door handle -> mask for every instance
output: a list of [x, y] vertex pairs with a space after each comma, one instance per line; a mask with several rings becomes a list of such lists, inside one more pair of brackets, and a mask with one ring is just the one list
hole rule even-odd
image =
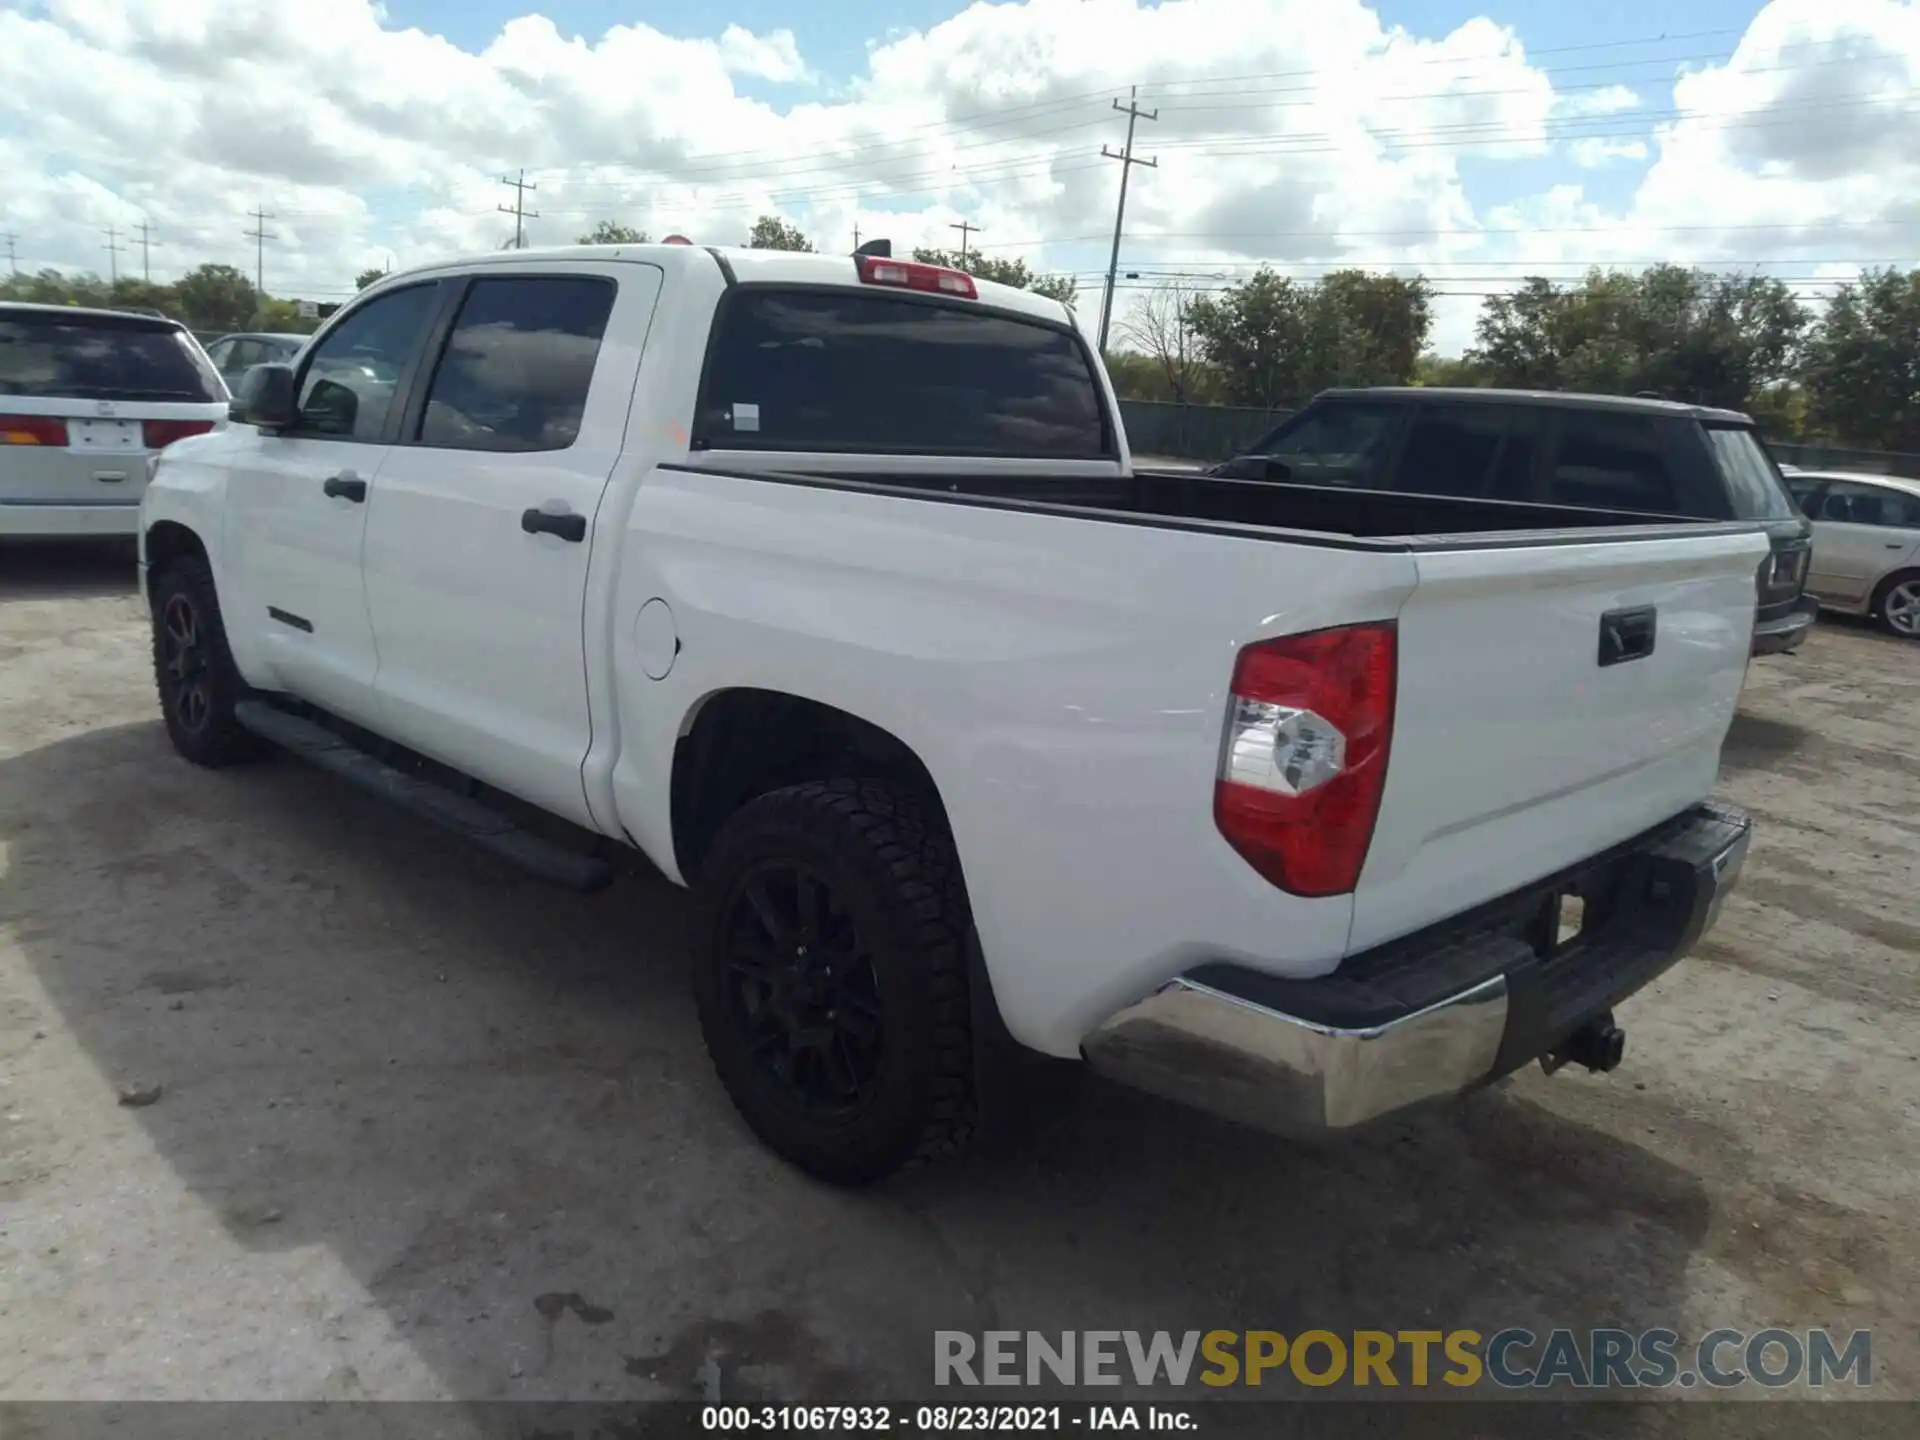
[[326, 479], [323, 485], [323, 493], [330, 498], [343, 498], [355, 503], [364, 503], [368, 483], [350, 470], [346, 470]]
[[1642, 658], [1652, 653], [1655, 647], [1657, 614], [1656, 607], [1638, 607], [1607, 612], [1600, 619], [1598, 666], [1605, 667]]
[[565, 541], [578, 544], [584, 540], [587, 529], [586, 517], [570, 511], [550, 511], [536, 507], [524, 510], [521, 519], [521, 528], [528, 534], [550, 533]]
[[1885, 548], [1896, 550], [1903, 550], [1907, 548], [1908, 542], [1886, 542]]

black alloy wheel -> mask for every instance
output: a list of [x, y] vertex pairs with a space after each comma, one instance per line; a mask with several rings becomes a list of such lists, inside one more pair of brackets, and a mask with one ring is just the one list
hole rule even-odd
[[854, 920], [828, 881], [802, 862], [772, 860], [738, 877], [727, 900], [723, 924], [726, 998], [732, 1017], [748, 1037], [748, 1053], [790, 1093], [801, 1109], [824, 1119], [853, 1115], [870, 1100], [880, 1077], [884, 1040], [883, 1015], [872, 958]]

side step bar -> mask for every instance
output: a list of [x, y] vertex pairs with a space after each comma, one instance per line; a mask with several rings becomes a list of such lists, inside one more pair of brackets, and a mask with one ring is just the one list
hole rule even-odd
[[235, 719], [246, 729], [290, 753], [475, 844], [523, 870], [556, 885], [582, 892], [597, 890], [611, 882], [615, 870], [604, 861], [576, 853], [519, 827], [499, 811], [432, 781], [400, 771], [319, 724], [281, 710], [264, 700], [243, 700], [234, 706]]

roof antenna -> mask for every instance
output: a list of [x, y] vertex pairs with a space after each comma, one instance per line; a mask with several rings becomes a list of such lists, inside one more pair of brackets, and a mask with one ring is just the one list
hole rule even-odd
[[882, 238], [868, 241], [861, 245], [853, 252], [856, 257], [865, 256], [892, 259], [891, 240]]

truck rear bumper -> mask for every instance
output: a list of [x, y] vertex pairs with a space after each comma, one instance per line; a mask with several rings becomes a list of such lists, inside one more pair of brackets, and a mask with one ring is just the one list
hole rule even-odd
[[1809, 597], [1799, 602], [1794, 608], [1785, 614], [1758, 622], [1755, 627], [1751, 644], [1751, 654], [1761, 656], [1792, 652], [1803, 643], [1817, 616], [1818, 604]]
[[[1286, 980], [1226, 962], [1201, 965], [1110, 1018], [1084, 1039], [1083, 1056], [1094, 1069], [1141, 1089], [1283, 1134], [1320, 1134], [1343, 1130], [1490, 1082], [1544, 1055], [1678, 961], [1713, 923], [1742, 866], [1751, 837], [1751, 819], [1731, 807], [1708, 803], [1583, 864], [1425, 930], [1348, 958], [1333, 974], [1313, 980]], [[1578, 899], [1582, 926], [1563, 940], [1569, 897]]]

